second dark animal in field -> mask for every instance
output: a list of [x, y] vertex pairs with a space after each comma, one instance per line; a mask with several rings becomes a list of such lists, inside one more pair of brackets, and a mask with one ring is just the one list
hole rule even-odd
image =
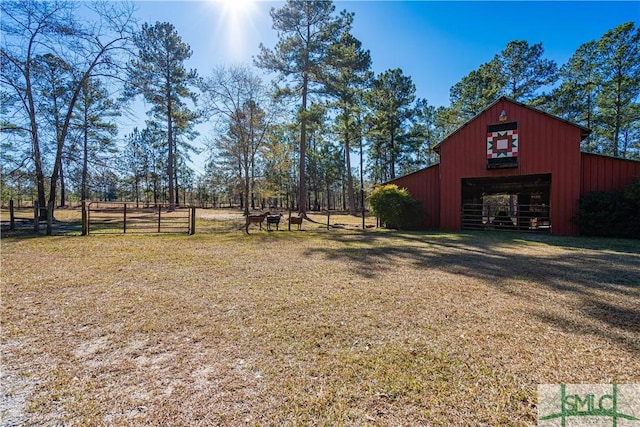
[[271, 231], [271, 224], [275, 224], [276, 226], [276, 230], [279, 230], [279, 223], [283, 215], [281, 213], [277, 215], [267, 215], [266, 219], [267, 221], [267, 230]]

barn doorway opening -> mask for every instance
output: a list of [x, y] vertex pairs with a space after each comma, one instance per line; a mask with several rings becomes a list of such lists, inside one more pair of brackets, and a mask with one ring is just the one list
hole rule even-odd
[[532, 175], [486, 178], [470, 178], [462, 179], [462, 210], [461, 215], [462, 229], [483, 229], [546, 232], [551, 232], [550, 209], [550, 198], [551, 174]]

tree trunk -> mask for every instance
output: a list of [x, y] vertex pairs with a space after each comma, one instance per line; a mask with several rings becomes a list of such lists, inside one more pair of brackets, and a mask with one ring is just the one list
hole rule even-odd
[[306, 185], [306, 173], [305, 169], [306, 155], [306, 122], [308, 82], [308, 77], [306, 71], [303, 78], [302, 95], [302, 109], [301, 107], [302, 115], [301, 123], [300, 144], [299, 175], [299, 206], [300, 214], [304, 217], [306, 217], [307, 198]]
[[[174, 176], [175, 186], [174, 185], [175, 195], [174, 199], [176, 207], [177, 206], [179, 206], [179, 190], [178, 175], [177, 166], [174, 162], [174, 169], [173, 167], [174, 172]], [[174, 158], [176, 157], [175, 155]]]
[[353, 215], [357, 214], [356, 208], [354, 191], [353, 184], [353, 179], [351, 173], [350, 145], [350, 144], [348, 104], [345, 107], [345, 129], [344, 138], [345, 152], [346, 162], [347, 184], [347, 194], [350, 214]]
[[154, 206], [157, 206], [159, 194], [158, 195], [159, 190], [159, 186], [157, 174], [154, 178], [153, 183], [153, 194]]
[[135, 184], [134, 182], [135, 189], [134, 187], [136, 203], [136, 208], [139, 208], [140, 197], [139, 194], [139, 177], [136, 173], [135, 180]]
[[63, 150], [64, 140], [65, 135], [66, 137], [66, 132], [57, 137], [57, 146], [53, 172], [52, 173], [50, 181], [50, 188], [48, 208], [51, 210], [50, 216], [53, 216], [53, 212], [55, 208], [55, 202], [57, 191], [57, 185], [62, 161], [61, 160]]
[[66, 189], [64, 177], [64, 171], [62, 163], [62, 159], [59, 161], [61, 162], [60, 167], [60, 206], [65, 208], [66, 204]]
[[250, 187], [251, 181], [251, 177], [250, 173], [249, 166], [248, 156], [245, 155], [244, 174], [244, 189], [243, 193], [244, 199], [244, 214], [248, 216], [249, 214], [249, 198], [251, 193], [251, 198], [252, 208], [255, 208], [253, 200], [253, 196], [251, 186]]
[[616, 103], [615, 108], [616, 112], [615, 117], [614, 131], [612, 140], [613, 144], [613, 156], [618, 158], [620, 154], [619, 145], [619, 136], [621, 125], [621, 103], [622, 105], [621, 96], [621, 90], [620, 77], [617, 84]]
[[87, 188], [88, 172], [88, 134], [87, 123], [88, 119], [87, 115], [87, 111], [85, 110], [83, 125], [83, 154], [82, 167], [81, 190], [81, 197], [82, 201], [87, 200], [88, 196]]
[[171, 77], [167, 75], [165, 84], [166, 84], [165, 93], [167, 104], [167, 134], [168, 156], [167, 170], [168, 180], [168, 194], [169, 210], [175, 210], [174, 189], [174, 158], [173, 130], [172, 111], [171, 88]]
[[[44, 184], [45, 178], [42, 165], [42, 159], [39, 144], [39, 139], [37, 133], [37, 128], [32, 131], [32, 142], [33, 152], [35, 167], [37, 191], [37, 199], [40, 206], [46, 206], [45, 186]], [[43, 214], [41, 209], [39, 216], [41, 220], [46, 220], [46, 214]], [[34, 119], [32, 126], [37, 126]]]
[[[65, 186], [63, 169], [62, 156], [63, 152], [60, 150], [60, 156], [56, 158], [57, 164], [59, 170], [60, 190], [60, 206], [63, 207], [65, 206]], [[54, 117], [56, 133], [58, 140], [62, 140], [59, 133], [63, 131], [60, 127], [59, 114], [58, 115], [57, 97], [54, 101]], [[53, 200], [55, 196], [52, 196], [51, 199]]]
[[[302, 105], [301, 109], [302, 113], [301, 127], [300, 144], [299, 175], [299, 181], [300, 185], [299, 192], [299, 208], [301, 216], [306, 217], [307, 201], [306, 176], [305, 170], [306, 152], [306, 135], [307, 113], [307, 102], [309, 78], [310, 61], [308, 47], [305, 53], [305, 61], [303, 73], [302, 92]], [[311, 38], [311, 24], [307, 20], [306, 35], [307, 43]], [[304, 7], [310, 7], [309, 2]]]
[[[327, 202], [327, 211], [330, 211], [331, 207], [331, 198], [330, 183], [327, 179], [326, 184]], [[334, 206], [335, 208], [335, 204], [334, 202]]]
[[254, 210], [255, 208], [255, 156], [253, 156], [251, 160], [251, 205]]
[[390, 179], [392, 180], [396, 178], [395, 173], [395, 160], [396, 162], [395, 153], [395, 147], [394, 134], [392, 131], [390, 142], [390, 148], [389, 152], [390, 156]]
[[[36, 109], [33, 94], [31, 78], [32, 49], [34, 44], [35, 33], [30, 39], [24, 73], [26, 87], [25, 90], [25, 95], [27, 99], [31, 136], [33, 159], [34, 157], [37, 192], [37, 199], [40, 207], [46, 206], [45, 183], [44, 185], [45, 178], [43, 170], [42, 156], [39, 144], [38, 125], [36, 117]], [[46, 216], [40, 209], [39, 215], [39, 219], [46, 220]]]

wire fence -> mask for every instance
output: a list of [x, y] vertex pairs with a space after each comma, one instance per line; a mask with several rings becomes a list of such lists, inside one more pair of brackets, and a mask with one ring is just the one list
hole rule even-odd
[[83, 221], [85, 228], [82, 234], [115, 233], [180, 233], [195, 234], [195, 208], [174, 206], [165, 204], [161, 204], [154, 206], [143, 206], [135, 203], [113, 202], [91, 202], [86, 205], [86, 217]]
[[[315, 211], [307, 212], [307, 217], [300, 221], [297, 213], [284, 209], [272, 209], [271, 214], [280, 216], [280, 222], [267, 228], [267, 220], [262, 224], [252, 223], [246, 228], [246, 218], [242, 209], [236, 208], [217, 209], [147, 204], [132, 202], [89, 202], [79, 206], [58, 207], [50, 211], [51, 205], [46, 208], [39, 208], [35, 202], [33, 207], [0, 207], [0, 220], [3, 232], [11, 230], [52, 235], [69, 234], [73, 235], [165, 233], [178, 233], [185, 234], [208, 233], [278, 231], [294, 231], [373, 228], [377, 226], [376, 218], [366, 212], [364, 219], [361, 212], [355, 216], [343, 211]], [[267, 211], [253, 210], [249, 214], [259, 214]]]

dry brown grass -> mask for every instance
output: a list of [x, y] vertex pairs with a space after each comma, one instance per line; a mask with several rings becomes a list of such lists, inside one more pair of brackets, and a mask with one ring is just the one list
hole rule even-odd
[[32, 425], [370, 425], [375, 426], [456, 425], [534, 425], [538, 383], [640, 383], [640, 246], [639, 242], [488, 233], [448, 234], [308, 230], [304, 232], [268, 232], [182, 235], [120, 235], [35, 238], [7, 235], [2, 238], [2, 423]]

